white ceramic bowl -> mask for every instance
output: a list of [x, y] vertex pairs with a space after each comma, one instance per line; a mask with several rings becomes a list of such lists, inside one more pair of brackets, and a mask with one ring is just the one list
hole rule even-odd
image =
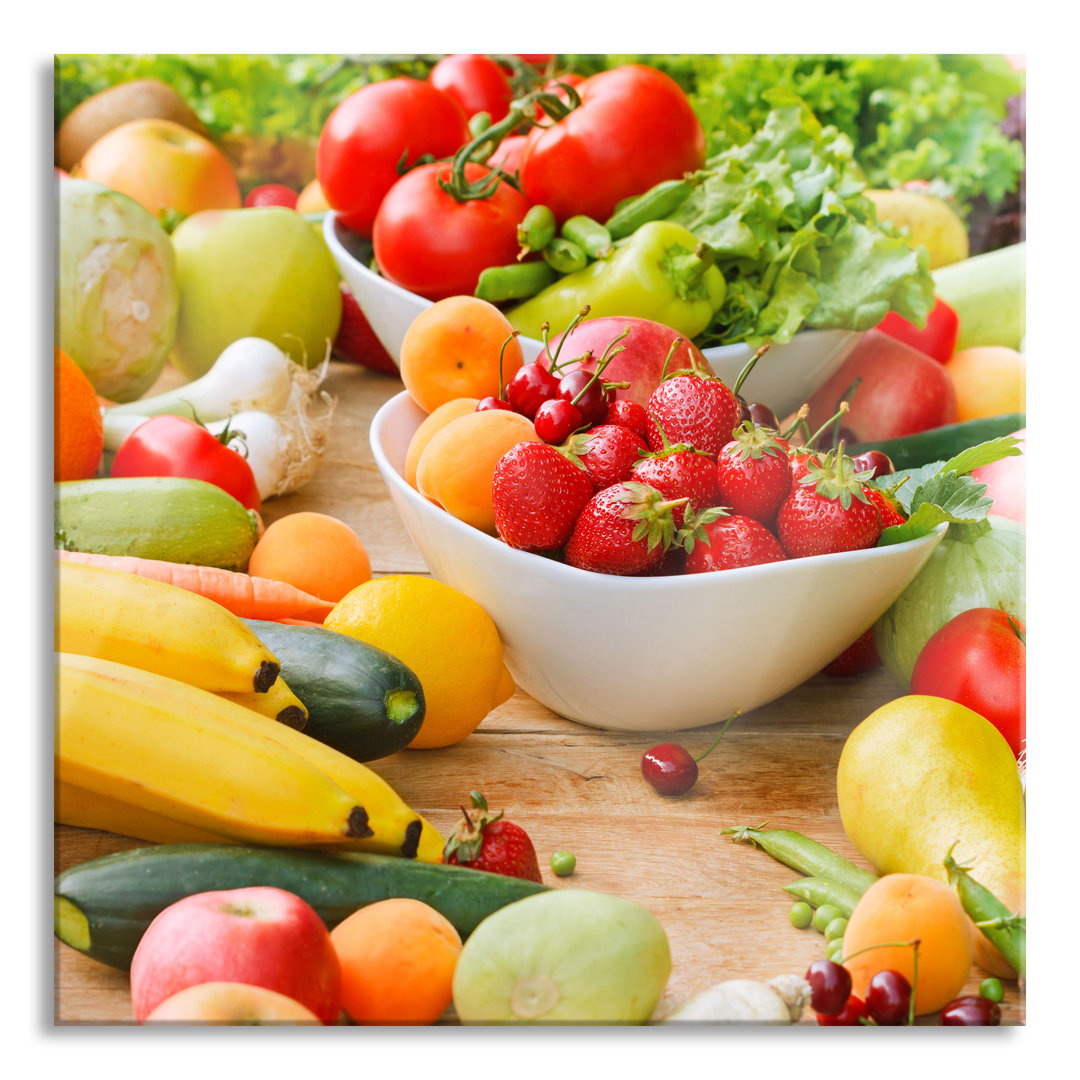
[[[761, 358], [739, 391], [745, 399], [765, 403], [782, 419], [792, 413], [829, 379], [862, 337], [862, 333], [840, 330], [810, 330], [798, 332], [788, 344], [774, 347]], [[343, 276], [383, 346], [397, 363], [401, 343], [408, 326], [431, 302], [394, 284], [369, 268], [371, 244], [339, 225], [332, 211], [324, 216], [324, 236]], [[716, 375], [732, 386], [753, 352], [747, 344], [737, 344], [703, 350]], [[539, 340], [520, 337], [526, 361], [536, 358], [543, 346]]]
[[673, 731], [715, 724], [737, 708], [746, 712], [776, 699], [815, 674], [877, 620], [918, 573], [945, 532], [945, 526], [921, 539], [893, 546], [706, 574], [629, 579], [585, 571], [540, 556], [519, 551], [461, 522], [420, 496], [402, 477], [409, 439], [425, 415], [404, 391], [382, 406], [372, 421], [370, 438], [375, 460], [401, 518], [435, 578], [471, 596], [491, 615], [502, 637], [508, 666], [520, 688], [559, 714], [587, 725], [611, 730]]

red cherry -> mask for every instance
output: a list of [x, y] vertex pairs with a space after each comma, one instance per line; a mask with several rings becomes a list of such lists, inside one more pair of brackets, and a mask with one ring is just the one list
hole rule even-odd
[[887, 1026], [901, 1025], [909, 1016], [911, 997], [911, 988], [909, 982], [901, 973], [888, 969], [875, 974], [869, 984], [866, 999], [866, 1005], [869, 1015], [878, 1025]]
[[945, 1005], [940, 1013], [940, 1024], [944, 1026], [996, 1026], [1000, 1024], [1000, 1009], [997, 1003], [987, 998], [975, 995], [957, 998]]
[[508, 382], [506, 388], [506, 396], [513, 409], [533, 420], [541, 404], [555, 397], [559, 382], [558, 378], [540, 363], [534, 361], [521, 366]]
[[599, 378], [594, 378], [593, 373], [585, 369], [574, 369], [560, 379], [556, 393], [557, 397], [575, 404], [585, 421], [591, 426], [600, 422], [607, 412], [608, 403], [604, 381]]
[[494, 409], [513, 411], [513, 406], [507, 401], [501, 398], [493, 396], [487, 396], [479, 401], [474, 411], [484, 411]]
[[641, 765], [642, 774], [658, 793], [665, 795], [677, 795], [685, 793], [694, 785], [698, 776], [698, 764], [685, 748], [675, 743], [664, 743], [653, 747], [643, 755]]
[[550, 444], [559, 444], [566, 441], [573, 432], [585, 424], [580, 410], [568, 401], [560, 398], [554, 398], [540, 404], [534, 420], [534, 430], [543, 441]]
[[851, 995], [851, 976], [847, 969], [831, 960], [824, 959], [813, 962], [807, 970], [805, 978], [811, 989], [811, 1008], [819, 1015], [834, 1016], [840, 1013], [846, 1006]]
[[820, 1026], [860, 1026], [861, 1020], [868, 1017], [866, 1005], [860, 998], [852, 994], [840, 1012], [833, 1015], [817, 1014], [817, 1021]]
[[769, 428], [774, 431], [779, 431], [779, 422], [775, 414], [768, 406], [755, 402], [748, 403], [740, 399], [740, 414], [737, 426], [746, 421], [750, 421], [756, 426]]
[[884, 452], [877, 450], [869, 450], [850, 458], [856, 472], [873, 469], [871, 479], [880, 475], [888, 475], [896, 472], [892, 461]]

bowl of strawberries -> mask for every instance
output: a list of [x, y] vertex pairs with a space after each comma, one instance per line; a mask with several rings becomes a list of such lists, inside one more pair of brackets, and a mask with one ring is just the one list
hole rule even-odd
[[[674, 731], [705, 726], [767, 704], [817, 673], [864, 634], [917, 575], [944, 534], [943, 525], [910, 539], [878, 546], [885, 529], [904, 521], [895, 501], [870, 483], [882, 463], [854, 460], [839, 450], [824, 453], [786, 438], [773, 414], [744, 400], [693, 355], [645, 386], [615, 388], [601, 377], [605, 362], [555, 371], [576, 411], [571, 431], [544, 425], [545, 414], [566, 412], [531, 398], [525, 417], [501, 391], [499, 398], [468, 402], [432, 437], [424, 433], [432, 417], [407, 389], [389, 400], [374, 417], [369, 434], [374, 458], [402, 521], [436, 578], [471, 596], [492, 616], [503, 639], [507, 664], [520, 688], [563, 717], [600, 729], [633, 731]], [[522, 356], [512, 377], [535, 389], [544, 377]], [[468, 473], [474, 489], [458, 508], [460, 482]], [[437, 484], [439, 467], [450, 474], [442, 496]]]

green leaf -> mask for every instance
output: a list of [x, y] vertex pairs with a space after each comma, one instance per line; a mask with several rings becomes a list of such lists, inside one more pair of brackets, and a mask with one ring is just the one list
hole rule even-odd
[[996, 438], [966, 449], [942, 465], [939, 472], [953, 471], [961, 473], [969, 473], [975, 469], [992, 463], [1009, 456], [1022, 456], [1021, 441], [1010, 435]]

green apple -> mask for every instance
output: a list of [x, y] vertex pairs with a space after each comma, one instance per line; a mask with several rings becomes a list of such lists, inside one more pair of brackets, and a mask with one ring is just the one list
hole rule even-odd
[[242, 337], [260, 337], [274, 342], [298, 362], [313, 368], [322, 362], [339, 328], [342, 304], [336, 265], [322, 238], [301, 215], [282, 206], [202, 211], [184, 220], [172, 234], [180, 289], [180, 313], [171, 360], [189, 380], [205, 374], [228, 345]]

